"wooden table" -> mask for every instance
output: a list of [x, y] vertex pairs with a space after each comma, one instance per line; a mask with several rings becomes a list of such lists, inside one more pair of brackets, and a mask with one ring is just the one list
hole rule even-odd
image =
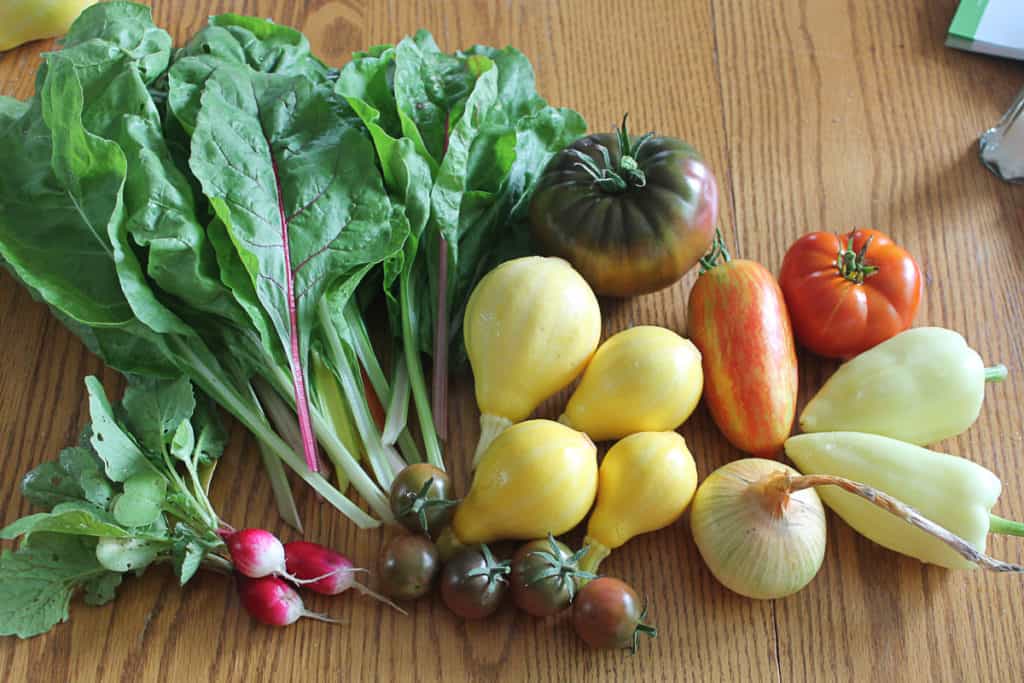
[[[737, 253], [778, 269], [786, 246], [805, 231], [867, 225], [884, 229], [917, 255], [928, 279], [918, 323], [957, 328], [989, 361], [1003, 361], [1012, 373], [1007, 384], [993, 388], [976, 427], [940, 448], [973, 458], [1001, 475], [1005, 491], [998, 513], [1024, 519], [1024, 345], [1020, 338], [1024, 294], [1024, 188], [1003, 184], [982, 168], [976, 158], [976, 135], [996, 121], [1024, 80], [1024, 65], [943, 48], [955, 1], [705, 0], [435, 2], [428, 0], [286, 2], [282, 0], [154, 1], [156, 20], [180, 41], [199, 28], [207, 15], [230, 10], [269, 17], [302, 28], [326, 62], [341, 65], [349, 52], [429, 27], [446, 50], [479, 42], [520, 47], [535, 64], [540, 91], [554, 103], [577, 108], [596, 130], [607, 130], [628, 109], [636, 125], [689, 139], [707, 156], [721, 183], [722, 227]], [[260, 626], [247, 617], [225, 577], [205, 574], [181, 590], [169, 570], [126, 581], [115, 603], [99, 609], [74, 603], [71, 621], [32, 641], [0, 641], [0, 679], [7, 681], [406, 680], [486, 681], [707, 680], [739, 681], [910, 680], [1024, 680], [1024, 579], [931, 568], [878, 547], [830, 516], [827, 559], [811, 586], [786, 600], [757, 603], [722, 589], [702, 564], [685, 522], [632, 542], [603, 566], [649, 595], [660, 636], [635, 656], [584, 650], [564, 619], [534, 620], [507, 607], [486, 623], [461, 623], [435, 599], [422, 600], [406, 618], [357, 596], [309, 601], [348, 620], [344, 627], [306, 621], [282, 631]], [[4, 524], [29, 511], [16, 489], [21, 474], [73, 440], [85, 418], [82, 376], [97, 373], [112, 392], [121, 382], [6, 274], [0, 287], [0, 477]], [[226, 519], [292, 534], [277, 521], [251, 436], [235, 427], [213, 497]], [[387, 532], [361, 532], [303, 490], [299, 500], [309, 538], [345, 549], [364, 565], [373, 564]], [[604, 302], [606, 334], [641, 321], [682, 329], [692, 274], [668, 291], [623, 303]], [[448, 459], [461, 488], [477, 427], [469, 377], [456, 377]], [[702, 476], [739, 454], [724, 442], [702, 407], [683, 428]], [[0, 56], [0, 93], [30, 97], [39, 53], [55, 46], [47, 41]], [[805, 401], [836, 366], [802, 354], [800, 378]], [[994, 556], [1019, 560], [1024, 556], [1021, 541], [996, 538], [989, 545]]]

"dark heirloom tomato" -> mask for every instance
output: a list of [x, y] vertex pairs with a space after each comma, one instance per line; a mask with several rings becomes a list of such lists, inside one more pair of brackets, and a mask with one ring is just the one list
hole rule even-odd
[[718, 200], [716, 180], [693, 147], [677, 139], [649, 134], [633, 139], [627, 134], [625, 117], [620, 131], [584, 136], [554, 156], [539, 179], [530, 207], [531, 232], [535, 247], [541, 254], [565, 258], [581, 273], [597, 294], [624, 297], [656, 291], [675, 282], [698, 262], [711, 244], [717, 219]]

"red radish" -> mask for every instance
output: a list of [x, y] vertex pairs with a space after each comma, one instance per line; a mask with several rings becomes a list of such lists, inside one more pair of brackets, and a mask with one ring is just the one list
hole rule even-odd
[[236, 531], [220, 530], [220, 535], [224, 538], [236, 570], [244, 576], [251, 578], [260, 578], [270, 576], [283, 577], [297, 584], [304, 584], [326, 579], [326, 573], [307, 578], [299, 578], [289, 574], [286, 565], [285, 550], [280, 540], [272, 533], [266, 530], [255, 528], [248, 528]]
[[236, 569], [242, 575], [251, 578], [260, 578], [272, 575], [287, 575], [284, 547], [278, 538], [269, 531], [255, 528], [248, 528], [232, 532], [222, 533]]
[[299, 580], [304, 581], [310, 590], [327, 595], [337, 595], [351, 588], [389, 605], [405, 615], [406, 611], [388, 599], [355, 580], [354, 574], [358, 572], [366, 572], [366, 569], [356, 568], [348, 558], [320, 544], [302, 541], [294, 541], [284, 545], [287, 573]]
[[242, 604], [252, 617], [261, 622], [273, 626], [287, 626], [304, 617], [332, 623], [342, 623], [324, 614], [307, 611], [299, 594], [283, 580], [274, 576], [267, 576], [260, 578], [250, 578], [238, 575], [238, 589]]

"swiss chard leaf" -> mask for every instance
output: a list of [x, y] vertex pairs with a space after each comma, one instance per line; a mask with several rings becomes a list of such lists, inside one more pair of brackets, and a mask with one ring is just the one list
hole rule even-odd
[[53, 152], [50, 134], [42, 115], [42, 104], [38, 96], [32, 99], [22, 117], [0, 128], [0, 156], [18, 161], [17, 183], [10, 179], [0, 184], [0, 255], [15, 275], [37, 296], [71, 319], [89, 326], [116, 327], [134, 322], [134, 315], [121, 289], [113, 258], [113, 250], [104, 225], [96, 226], [86, 220], [82, 210], [54, 173], [50, 163]]
[[28, 107], [28, 103], [9, 96], [0, 96], [0, 125], [9, 125], [15, 120], [23, 116]]
[[64, 48], [69, 49], [91, 40], [101, 40], [112, 44], [138, 62], [141, 75], [146, 83], [151, 83], [165, 71], [169, 62], [172, 46], [170, 34], [152, 24], [152, 9], [143, 5], [115, 0], [98, 4], [85, 9], [69, 30], [63, 41]]
[[[131, 53], [111, 51], [109, 43], [93, 40], [48, 56], [49, 69], [43, 92], [44, 113], [53, 130], [55, 170], [77, 203], [84, 208], [93, 226], [105, 222], [122, 288], [137, 318], [157, 332], [192, 333], [158, 298], [145, 276], [195, 309], [243, 323], [245, 316], [219, 278], [214, 254], [198, 221], [189, 182], [175, 164], [163, 134], [159, 112], [142, 78], [140, 64]], [[92, 192], [94, 184], [107, 181], [114, 173], [121, 176], [120, 193]], [[127, 236], [146, 249], [146, 275]], [[97, 160], [84, 166], [81, 159]]]
[[309, 397], [305, 387], [310, 338], [317, 305], [324, 292], [361, 277], [367, 265], [378, 263], [398, 250], [408, 233], [403, 214], [393, 210], [379, 175], [366, 170], [373, 167], [373, 148], [330, 89], [318, 88], [306, 78], [280, 78], [226, 67], [207, 79], [193, 137], [191, 166], [241, 258], [260, 302], [288, 355], [308, 458], [312, 450], [312, 437], [307, 437], [309, 420], [302, 417]]
[[429, 156], [439, 163], [444, 156], [448, 132], [456, 123], [460, 114], [460, 105], [469, 95], [474, 85], [475, 76], [467, 67], [465, 61], [440, 51], [429, 32], [421, 30], [412, 37], [405, 38], [396, 47], [396, 61], [394, 77], [394, 91], [398, 110], [403, 119], [403, 134], [424, 148]]
[[248, 72], [304, 77], [318, 84], [326, 84], [331, 75], [330, 70], [311, 53], [308, 41], [302, 33], [292, 28], [276, 24], [269, 20], [230, 14], [211, 17], [209, 26], [203, 29], [176, 54], [174, 64], [168, 74], [169, 83], [168, 102], [171, 110], [186, 132], [191, 134], [195, 127], [206, 80], [222, 67], [238, 67]]
[[96, 539], [62, 534], [39, 533], [22, 543], [17, 551], [3, 550], [0, 556], [0, 635], [14, 635], [25, 638], [43, 633], [68, 618], [70, 600], [77, 590], [86, 588], [91, 604], [100, 604], [110, 599], [118, 582], [110, 576], [110, 572], [99, 564], [95, 554]]

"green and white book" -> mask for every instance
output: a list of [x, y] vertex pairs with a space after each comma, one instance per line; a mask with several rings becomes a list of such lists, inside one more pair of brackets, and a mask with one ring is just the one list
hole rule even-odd
[[1024, 60], [1024, 0], [961, 0], [947, 34], [946, 45], [950, 47], [1014, 59]]

